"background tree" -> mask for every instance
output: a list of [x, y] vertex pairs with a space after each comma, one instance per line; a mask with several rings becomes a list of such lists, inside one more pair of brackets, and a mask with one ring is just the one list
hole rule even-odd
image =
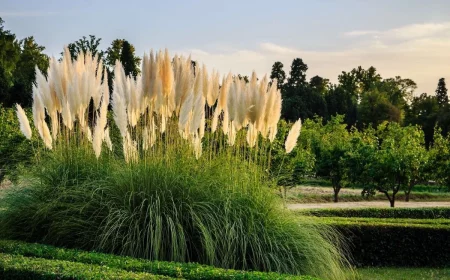
[[313, 90], [322, 95], [324, 95], [328, 90], [329, 83], [329, 79], [323, 78], [317, 75], [310, 79], [309, 85], [311, 88]]
[[344, 122], [344, 117], [341, 115], [337, 115], [330, 120], [323, 128], [323, 133], [316, 156], [316, 169], [317, 175], [328, 178], [330, 179], [334, 193], [334, 202], [338, 202], [338, 196], [340, 191], [344, 185], [344, 174], [345, 168], [343, 160], [349, 148], [350, 135]]
[[271, 73], [270, 78], [273, 82], [274, 79], [277, 79], [277, 85], [278, 89], [282, 89], [285, 82], [286, 76], [284, 69], [283, 71], [283, 67], [284, 65], [280, 62], [278, 61], [273, 64]]
[[4, 21], [0, 17], [0, 102], [4, 103], [9, 97], [9, 89], [14, 85], [13, 78], [13, 74], [16, 64], [20, 57], [20, 45], [15, 35], [8, 30], [5, 30], [3, 25]]
[[112, 41], [112, 42], [110, 47], [106, 51], [105, 64], [112, 70], [114, 67], [117, 60], [119, 60], [124, 66], [127, 65], [127, 75], [132, 75], [135, 77], [140, 72], [140, 68], [141, 58], [135, 55], [135, 47], [124, 39], [116, 39]]
[[49, 59], [47, 55], [43, 54], [45, 47], [39, 45], [35, 42], [33, 37], [31, 36], [20, 41], [20, 48], [21, 52], [14, 71], [14, 84], [10, 91], [9, 98], [5, 105], [8, 106], [12, 106], [15, 102], [27, 107], [32, 105], [32, 86], [35, 80], [35, 72], [36, 66], [45, 76], [49, 65]]
[[306, 119], [315, 117], [316, 115], [326, 119], [327, 115], [327, 106], [323, 95], [319, 91], [311, 87], [309, 83], [306, 82], [306, 72], [308, 67], [301, 58], [295, 58], [292, 63], [290, 74], [288, 81], [282, 88], [283, 103], [282, 108], [282, 114], [283, 118], [289, 121], [294, 121], [300, 118], [304, 120]]
[[357, 100], [356, 96], [352, 93], [348, 91], [343, 87], [338, 85], [331, 85], [329, 89], [325, 94], [324, 97], [327, 107], [327, 111], [329, 116], [344, 115], [344, 120], [348, 127], [355, 126], [357, 119]]
[[402, 190], [405, 191], [406, 197], [409, 201], [409, 195], [412, 189], [418, 181], [422, 178], [424, 167], [426, 164], [425, 150], [422, 131], [415, 127], [402, 128], [398, 123], [385, 123], [380, 125], [377, 131], [377, 137], [382, 140], [375, 154], [364, 168], [368, 170], [368, 174], [372, 179], [371, 184], [367, 184], [367, 188], [373, 188], [382, 193], [388, 198], [391, 207], [394, 207], [397, 193]]
[[72, 43], [68, 44], [68, 48], [71, 55], [72, 59], [76, 59], [81, 52], [85, 53], [89, 51], [93, 56], [98, 55], [98, 59], [103, 59], [104, 57], [104, 52], [98, 48], [100, 44], [102, 39], [98, 37], [97, 39], [95, 35], [89, 35], [89, 39], [85, 36], [84, 36], [80, 39]]
[[407, 108], [405, 118], [405, 125], [417, 125], [421, 127], [424, 133], [425, 144], [428, 148], [433, 141], [434, 132], [438, 117], [439, 113], [439, 105], [436, 96], [430, 96], [424, 93], [418, 97], [414, 97], [409, 107]]
[[308, 69], [307, 63], [306, 65], [301, 58], [295, 58], [292, 63], [287, 84], [290, 87], [297, 87], [305, 84], [306, 82], [306, 72]]
[[448, 104], [449, 100], [446, 86], [445, 79], [440, 77], [436, 91], [436, 95], [437, 101], [440, 107], [442, 107], [447, 104]]
[[[135, 55], [135, 47], [124, 39], [116, 39], [112, 41], [110, 48], [109, 46], [105, 53], [105, 64], [108, 70], [108, 85], [111, 92], [112, 92], [113, 87], [114, 71], [114, 67], [117, 60], [123, 64], [126, 75], [130, 75], [136, 77], [140, 72], [140, 68], [141, 58]], [[124, 44], [126, 45], [124, 52]]]
[[401, 122], [401, 111], [395, 106], [390, 102], [386, 94], [377, 90], [379, 89], [374, 89], [364, 93], [361, 98], [361, 101], [358, 107], [359, 125], [360, 129], [361, 128], [366, 125], [372, 124], [373, 127], [376, 127], [380, 124], [385, 121]]
[[[123, 43], [122, 48], [120, 59], [124, 68], [125, 74], [131, 76], [136, 77], [140, 71], [139, 68], [139, 63], [136, 63], [134, 53], [134, 49], [126, 39]], [[140, 62], [140, 59], [137, 61]]]
[[439, 128], [435, 132], [434, 137], [434, 141], [430, 149], [429, 171], [432, 179], [436, 180], [440, 184], [447, 186], [450, 192], [450, 137], [443, 137]]
[[28, 37], [22, 40], [18, 41], [15, 35], [9, 31], [4, 29], [3, 25], [3, 21], [0, 17], [0, 102], [5, 106], [9, 107], [16, 103], [18, 103], [25, 107], [31, 104], [31, 97], [32, 85], [35, 79], [35, 69], [36, 65], [45, 75], [48, 67], [48, 56], [42, 53], [46, 49], [35, 42], [33, 37]]

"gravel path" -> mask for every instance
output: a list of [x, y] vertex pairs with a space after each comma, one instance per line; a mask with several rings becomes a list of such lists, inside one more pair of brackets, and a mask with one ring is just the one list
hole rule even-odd
[[[288, 204], [287, 208], [295, 210], [296, 209], [306, 209], [329, 208], [385, 208], [389, 207], [389, 201], [363, 201], [361, 202], [349, 202], [327, 203], [306, 203]], [[408, 202], [400, 201], [395, 201], [395, 207], [412, 208], [435, 207], [450, 207], [450, 202], [416, 202], [412, 201]]]

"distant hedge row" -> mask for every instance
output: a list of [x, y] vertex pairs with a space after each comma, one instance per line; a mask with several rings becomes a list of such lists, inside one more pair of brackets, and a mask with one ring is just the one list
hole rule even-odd
[[310, 209], [306, 210], [296, 211], [297, 213], [302, 214], [320, 217], [353, 217], [376, 218], [401, 218], [424, 219], [436, 219], [441, 218], [450, 219], [450, 208], [440, 207], [442, 208], [365, 208], [357, 209], [359, 208], [347, 209]]
[[[348, 245], [353, 264], [359, 267], [366, 266], [440, 267], [447, 267], [450, 263], [450, 219], [417, 219], [395, 218], [363, 218], [355, 217], [351, 218], [337, 217], [310, 217], [310, 219], [324, 223], [332, 226], [340, 232], [344, 236], [345, 240]], [[426, 217], [430, 212], [423, 212], [412, 210], [416, 217]], [[401, 213], [398, 217], [406, 214], [408, 210], [396, 212], [396, 214]], [[440, 209], [439, 215], [444, 215], [445, 210]], [[385, 214], [382, 209], [379, 213], [380, 217]], [[360, 214], [366, 214], [362, 208]], [[348, 210], [340, 211], [348, 213]]]
[[450, 228], [409, 227], [402, 225], [347, 225], [339, 224], [335, 227], [344, 234], [350, 245], [350, 249], [353, 259], [353, 263], [357, 266], [396, 266], [419, 267], [442, 267], [450, 265]]
[[[26, 275], [40, 275], [44, 278], [30, 278], [37, 279], [67, 279], [67, 277], [97, 279], [110, 279], [109, 276], [117, 279], [127, 279], [127, 272], [136, 274], [143, 273], [150, 277], [145, 279], [152, 279], [151, 275], [158, 275], [158, 279], [171, 279], [169, 277], [189, 279], [285, 279], [313, 280], [318, 279], [308, 276], [296, 276], [271, 273], [229, 270], [193, 263], [183, 263], [151, 261], [113, 255], [82, 251], [70, 249], [64, 249], [46, 245], [26, 243], [18, 241], [0, 240], [0, 276], [6, 276], [10, 279], [31, 279]], [[92, 275], [87, 276], [73, 274], [78, 270], [85, 270], [82, 265], [88, 265]], [[60, 278], [47, 278], [47, 275], [56, 275]], [[105, 269], [113, 274], [103, 274]], [[122, 275], [116, 277], [119, 273], [123, 273], [123, 278]], [[18, 278], [10, 278], [11, 275], [16, 277]], [[144, 279], [142, 278], [131, 278], [134, 279]], [[168, 276], [165, 278], [160, 275]], [[6, 257], [5, 261], [2, 260]]]

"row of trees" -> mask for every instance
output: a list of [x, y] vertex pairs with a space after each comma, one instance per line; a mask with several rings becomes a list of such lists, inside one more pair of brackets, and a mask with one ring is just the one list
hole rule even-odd
[[[49, 57], [42, 52], [46, 49], [37, 43], [32, 36], [20, 40], [10, 31], [5, 29], [3, 25], [4, 21], [0, 18], [0, 104], [6, 107], [11, 107], [13, 104], [18, 103], [25, 107], [30, 106], [32, 101], [31, 94], [33, 84], [35, 80], [35, 67], [38, 67], [45, 75], [49, 65]], [[79, 53], [88, 51], [97, 56], [104, 61], [104, 66], [108, 72], [110, 89], [112, 89], [113, 70], [116, 60], [120, 60], [123, 65], [126, 74], [136, 77], [139, 72], [141, 58], [135, 55], [135, 50], [134, 46], [124, 39], [117, 39], [113, 40], [110, 46], [104, 51], [100, 49], [101, 38], [97, 38], [93, 35], [89, 35], [67, 45], [72, 57], [77, 57]]]
[[[334, 201], [338, 202], [338, 194], [343, 187], [359, 187], [363, 189], [363, 195], [371, 196], [377, 191], [383, 193], [394, 207], [396, 196], [399, 192], [404, 192], [407, 202], [411, 192], [418, 183], [434, 180], [440, 184], [450, 186], [450, 137], [443, 137], [438, 128], [435, 132], [434, 142], [427, 150], [422, 131], [419, 126], [409, 126], [403, 127], [395, 122], [383, 122], [376, 128], [369, 127], [364, 130], [348, 129], [343, 114], [332, 117], [324, 126], [322, 118], [306, 120], [303, 126], [298, 148], [292, 153], [288, 159], [283, 159], [281, 153], [276, 153], [276, 159], [272, 172], [277, 173], [281, 163], [287, 168], [282, 168], [280, 184], [288, 188], [297, 184], [306, 177], [318, 177], [327, 178], [331, 181], [334, 192]], [[281, 142], [283, 131], [288, 131], [288, 126], [285, 122], [281, 130]]]
[[386, 121], [392, 121], [404, 125], [420, 125], [423, 129], [427, 147], [433, 141], [434, 129], [437, 125], [446, 136], [450, 128], [450, 106], [444, 78], [439, 80], [435, 96], [424, 93], [418, 97], [414, 97], [414, 91], [417, 87], [416, 83], [410, 79], [403, 78], [399, 76], [385, 79], [372, 67], [365, 69], [359, 67], [347, 72], [343, 72], [339, 75], [337, 84], [330, 83], [328, 79], [317, 76], [312, 77], [308, 82], [306, 78], [308, 67], [299, 57], [293, 60], [288, 77], [281, 62], [274, 62], [270, 78], [278, 80], [278, 86], [281, 90], [283, 95], [283, 117], [290, 122], [299, 118], [310, 119], [319, 116], [326, 122], [333, 116], [339, 114], [343, 115], [348, 128], [356, 126], [359, 130], [370, 126], [374, 128]]

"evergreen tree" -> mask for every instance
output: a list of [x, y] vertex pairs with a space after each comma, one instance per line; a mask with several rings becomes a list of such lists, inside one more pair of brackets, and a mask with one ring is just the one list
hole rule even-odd
[[444, 78], [440, 78], [438, 84], [436, 91], [436, 95], [439, 106], [442, 107], [447, 104], [448, 104], [449, 100], [446, 87], [445, 80]]
[[120, 60], [121, 61], [126, 75], [128, 75], [133, 76], [135, 79], [138, 73], [137, 66], [135, 63], [134, 56], [134, 52], [131, 45], [128, 41], [125, 40], [122, 45]]
[[274, 63], [272, 67], [272, 71], [270, 77], [271, 80], [277, 79], [277, 85], [278, 89], [282, 89], [283, 86], [286, 78], [285, 70], [284, 72], [283, 67], [284, 65], [280, 62], [278, 61]]
[[308, 70], [308, 66], [305, 64], [301, 58], [295, 58], [292, 63], [291, 67], [290, 76], [288, 80], [288, 86], [291, 87], [296, 87], [307, 84], [306, 83], [306, 71]]

